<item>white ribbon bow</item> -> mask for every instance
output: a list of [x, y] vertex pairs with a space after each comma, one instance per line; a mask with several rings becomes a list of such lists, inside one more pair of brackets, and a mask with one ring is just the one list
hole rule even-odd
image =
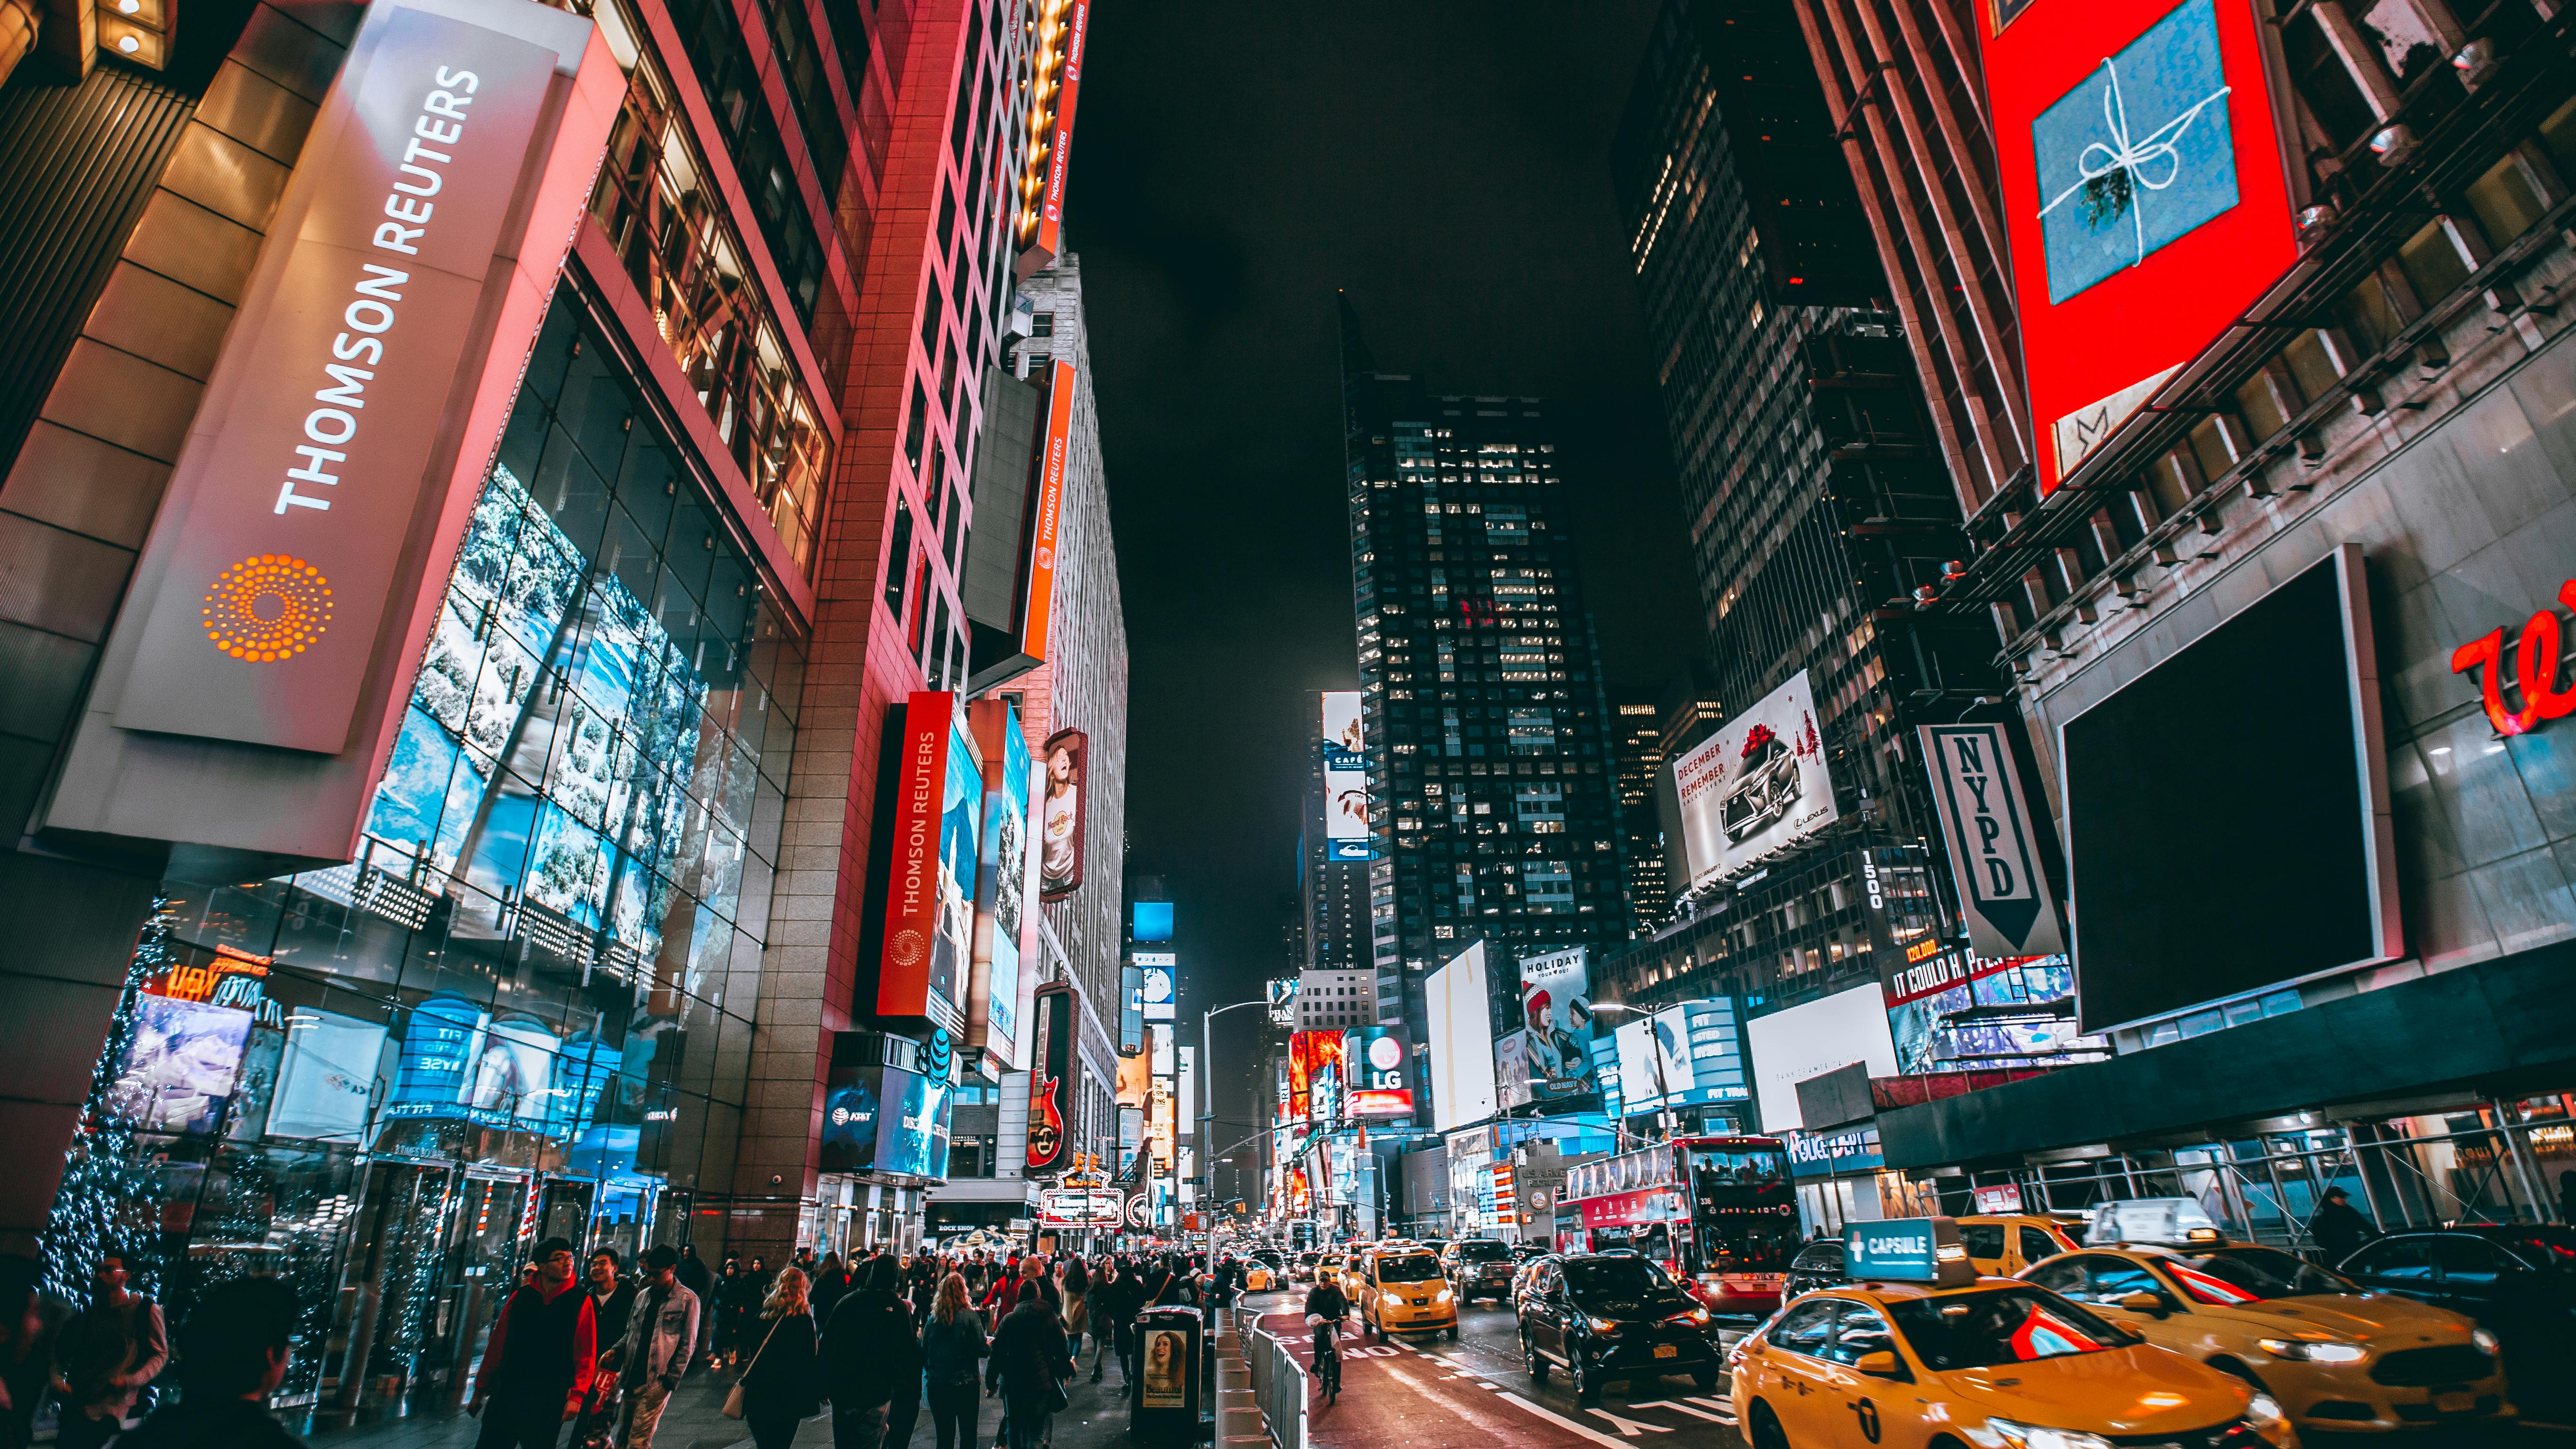
[[[2181, 164], [2176, 143], [2205, 109], [2225, 99], [2233, 87], [2222, 86], [2163, 126], [2135, 141], [2129, 135], [2125, 106], [2115, 63], [2108, 57], [2101, 62], [2109, 82], [2103, 97], [2104, 120], [2113, 143], [2091, 142], [2078, 153], [2079, 180], [2052, 199], [2039, 213], [2043, 218], [2088, 185], [2107, 176], [2125, 172], [2133, 189], [2166, 190], [2179, 178]], [[2129, 204], [2136, 241], [2136, 262], [2142, 262], [2145, 254], [2141, 199], [2133, 194]], [[2147, 168], [2162, 164], [2162, 180], [2149, 176]]]

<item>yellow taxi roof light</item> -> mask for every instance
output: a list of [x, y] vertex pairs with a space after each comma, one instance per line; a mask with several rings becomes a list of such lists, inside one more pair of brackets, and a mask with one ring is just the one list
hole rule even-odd
[[2088, 1247], [2124, 1242], [2159, 1244], [2207, 1243], [2222, 1240], [2217, 1226], [2197, 1200], [2189, 1197], [2161, 1197], [2109, 1201], [2098, 1206], [2084, 1237]]

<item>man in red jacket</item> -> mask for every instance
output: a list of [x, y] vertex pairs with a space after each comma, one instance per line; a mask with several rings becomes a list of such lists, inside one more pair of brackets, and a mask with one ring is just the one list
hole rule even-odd
[[536, 1280], [513, 1291], [493, 1325], [470, 1409], [485, 1419], [476, 1449], [556, 1449], [563, 1423], [579, 1411], [592, 1382], [597, 1354], [597, 1331], [590, 1294], [576, 1290], [574, 1246], [559, 1236], [539, 1241], [533, 1258]]

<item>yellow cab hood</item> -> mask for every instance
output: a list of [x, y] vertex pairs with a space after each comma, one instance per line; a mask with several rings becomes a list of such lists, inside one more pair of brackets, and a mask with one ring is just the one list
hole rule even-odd
[[1988, 1416], [2050, 1427], [2114, 1435], [2176, 1433], [2215, 1426], [2242, 1415], [2250, 1393], [2240, 1382], [2182, 1356], [2145, 1344], [2111, 1350], [1950, 1372], [1939, 1377]]
[[2446, 1344], [2467, 1341], [2470, 1324], [2458, 1314], [2396, 1295], [2319, 1294], [2268, 1300], [2225, 1310], [2259, 1322], [2276, 1336], [2297, 1337], [2306, 1329], [2384, 1347], [2411, 1347], [2421, 1343]]

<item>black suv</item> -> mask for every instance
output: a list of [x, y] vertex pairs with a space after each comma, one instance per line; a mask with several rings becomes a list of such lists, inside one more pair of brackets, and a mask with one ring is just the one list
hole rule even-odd
[[1550, 1363], [1566, 1368], [1580, 1403], [1596, 1403], [1606, 1380], [1640, 1381], [1664, 1375], [1688, 1375], [1703, 1392], [1715, 1389], [1723, 1358], [1710, 1333], [1710, 1314], [1657, 1264], [1632, 1254], [1547, 1257], [1532, 1265], [1531, 1279], [1516, 1301], [1524, 1359], [1533, 1381], [1544, 1383]]
[[1473, 1238], [1453, 1241], [1440, 1254], [1445, 1272], [1461, 1303], [1470, 1303], [1480, 1297], [1490, 1297], [1497, 1305], [1509, 1301], [1515, 1263], [1508, 1246], [1499, 1239]]

